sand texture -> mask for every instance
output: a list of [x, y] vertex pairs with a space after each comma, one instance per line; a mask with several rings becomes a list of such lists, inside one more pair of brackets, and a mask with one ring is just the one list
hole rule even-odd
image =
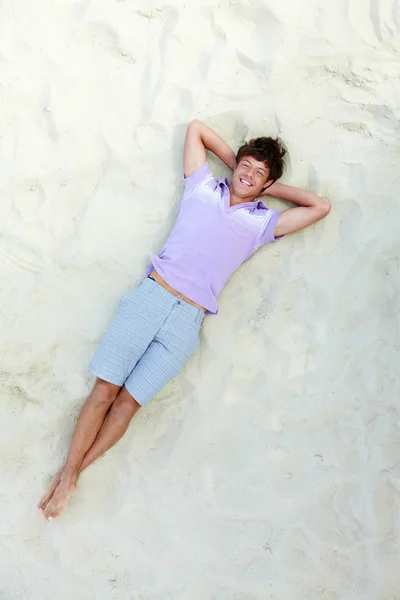
[[[223, 0], [218, 3], [91, 0], [0, 1], [0, 264], [1, 363], [0, 493], [0, 599], [11, 600], [400, 600], [399, 231], [400, 3], [396, 0], [262, 0]], [[186, 126], [195, 117], [215, 128], [235, 148], [252, 135], [281, 135], [289, 149], [289, 164], [283, 182], [308, 188], [332, 200], [331, 216], [305, 231], [259, 250], [230, 280], [220, 298], [220, 315], [205, 319], [201, 348], [178, 376], [135, 419], [122, 441], [82, 475], [79, 492], [60, 521], [46, 523], [36, 509], [36, 502], [65, 457], [77, 414], [94, 381], [86, 368], [123, 292], [141, 280], [151, 251], [159, 252], [174, 222], [181, 195], [182, 148]], [[217, 176], [226, 173], [217, 160], [211, 162]], [[285, 205], [273, 198], [271, 208]]]

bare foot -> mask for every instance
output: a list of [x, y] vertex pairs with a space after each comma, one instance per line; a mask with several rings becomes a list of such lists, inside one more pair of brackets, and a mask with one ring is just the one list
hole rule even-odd
[[46, 507], [42, 511], [44, 517], [48, 520], [56, 518], [62, 515], [65, 510], [70, 499], [77, 489], [76, 481], [78, 477], [77, 472], [67, 467], [64, 467], [60, 474], [60, 478], [58, 483], [53, 491], [51, 498], [48, 501]]
[[53, 478], [50, 486], [46, 493], [42, 496], [38, 504], [38, 506], [39, 510], [43, 511], [46, 507], [50, 499], [52, 498], [53, 494], [59, 483], [61, 478], [62, 469], [60, 469], [60, 470]]

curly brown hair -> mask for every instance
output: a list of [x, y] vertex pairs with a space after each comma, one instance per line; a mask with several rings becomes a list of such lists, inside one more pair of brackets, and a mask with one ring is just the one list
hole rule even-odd
[[264, 162], [269, 169], [269, 174], [268, 178], [273, 180], [274, 182], [282, 176], [285, 166], [285, 162], [284, 158], [287, 151], [282, 142], [279, 138], [262, 137], [252, 139], [239, 148], [236, 158], [238, 164], [245, 156], [250, 156], [261, 162]]

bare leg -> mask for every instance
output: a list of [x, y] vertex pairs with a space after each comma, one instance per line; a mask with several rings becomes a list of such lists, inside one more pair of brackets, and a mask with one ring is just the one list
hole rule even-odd
[[69, 499], [76, 489], [76, 484], [82, 461], [84, 456], [94, 441], [104, 421], [107, 412], [118, 394], [120, 387], [101, 380], [97, 379], [94, 387], [83, 407], [77, 422], [65, 465], [55, 477], [47, 493], [41, 499], [38, 506], [47, 520], [60, 515], [64, 511]]
[[93, 444], [87, 452], [81, 464], [80, 471], [81, 472], [101, 455], [118, 442], [126, 431], [131, 420], [140, 407], [136, 400], [130, 395], [126, 388], [122, 388], [106, 417], [96, 439]]

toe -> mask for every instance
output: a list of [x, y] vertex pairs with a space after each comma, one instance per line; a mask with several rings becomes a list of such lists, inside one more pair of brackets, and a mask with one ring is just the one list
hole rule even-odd
[[61, 516], [64, 511], [65, 510], [61, 507], [57, 507], [57, 508], [52, 514], [49, 519], [50, 520], [55, 519]]
[[54, 517], [53, 511], [44, 511], [44, 513], [43, 514], [45, 519], [49, 521], [53, 519]]
[[54, 494], [54, 492], [56, 488], [55, 488], [50, 492], [48, 493], [42, 505], [42, 510], [44, 510], [47, 506], [48, 504], [51, 500]]
[[59, 503], [53, 503], [52, 507], [48, 510], [46, 514], [47, 514], [46, 519], [49, 521], [53, 520], [61, 516], [65, 510], [66, 506], [67, 505], [61, 502], [57, 502]]
[[53, 501], [50, 501], [42, 512], [43, 515], [46, 520], [49, 520], [50, 517], [53, 517], [53, 514], [56, 507], [55, 506]]
[[52, 497], [59, 483], [60, 479], [60, 477], [58, 473], [53, 479], [49, 488], [46, 492], [41, 498], [38, 504], [38, 508], [42, 510], [44, 510]]
[[48, 492], [42, 496], [38, 504], [38, 508], [41, 510], [45, 509], [52, 495], [50, 492]]

